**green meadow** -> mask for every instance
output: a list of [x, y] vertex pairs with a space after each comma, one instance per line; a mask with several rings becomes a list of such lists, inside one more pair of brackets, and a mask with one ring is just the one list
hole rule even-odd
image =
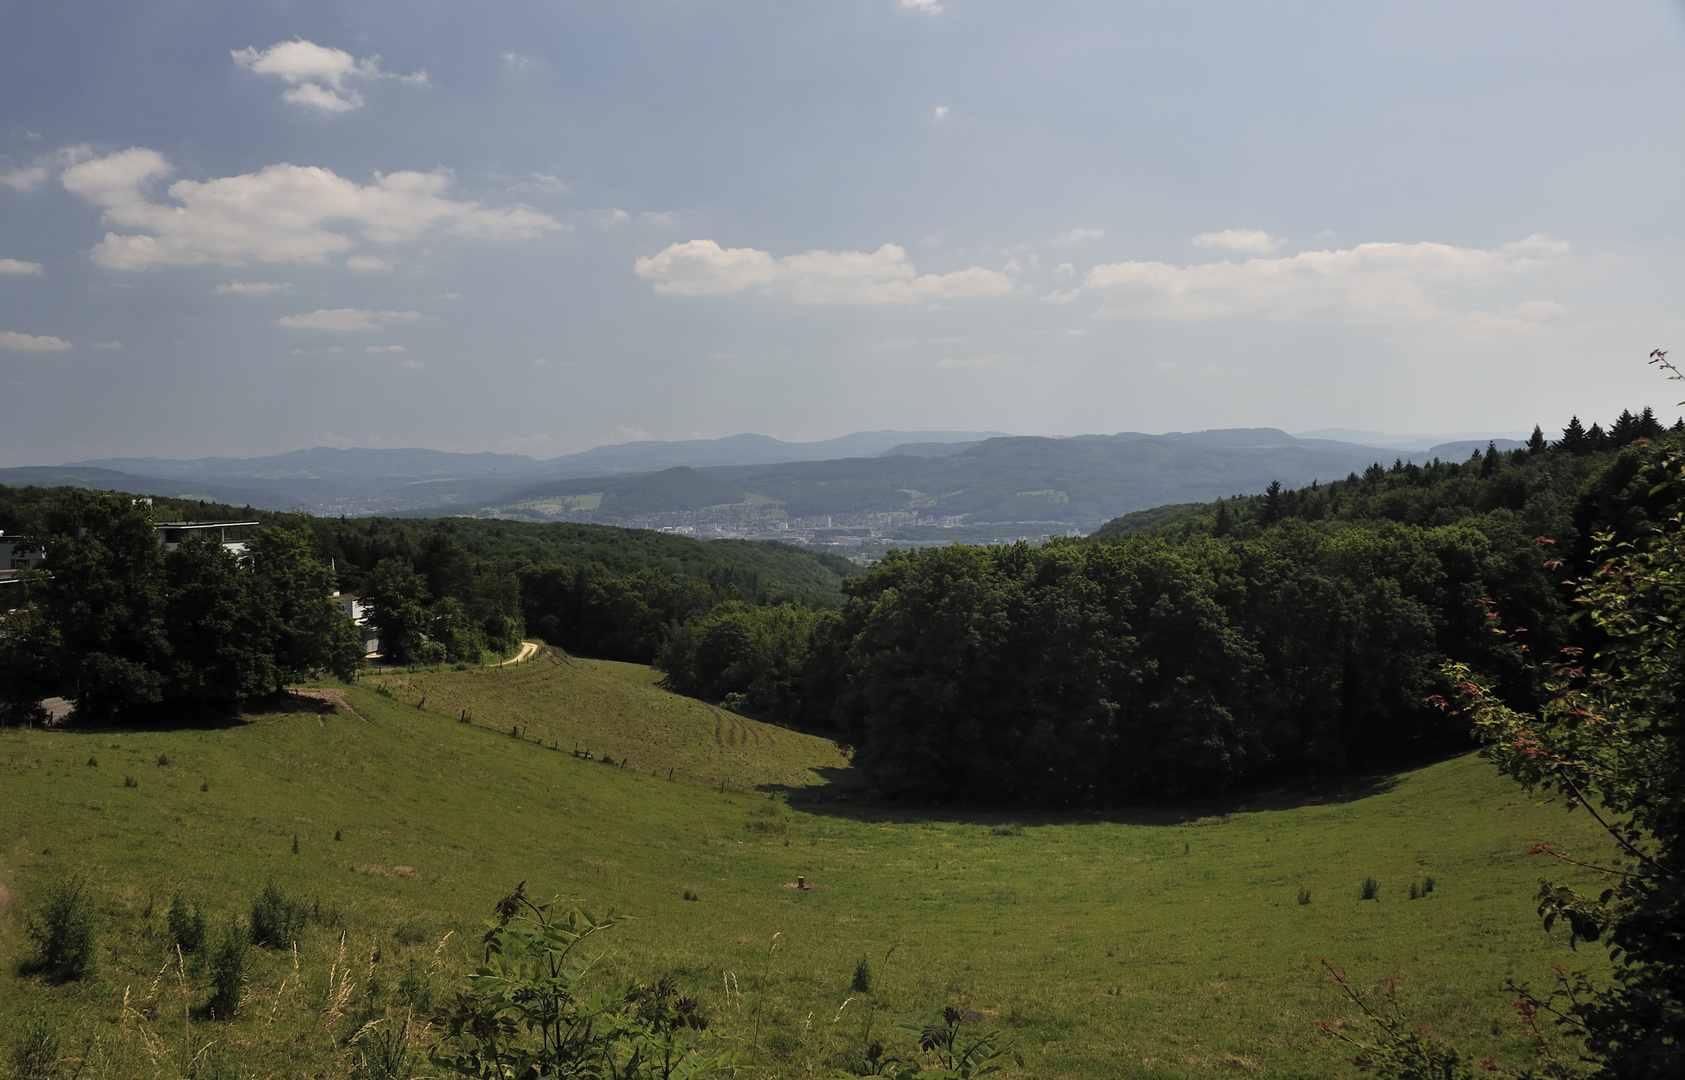
[[[1480, 1052], [1521, 1060], [1527, 1044], [1498, 985], [1507, 977], [1546, 983], [1551, 964], [1602, 965], [1541, 930], [1531, 899], [1542, 867], [1533, 843], [1600, 851], [1593, 821], [1530, 796], [1473, 754], [1335, 788], [1282, 790], [1194, 808], [1067, 816], [988, 814], [868, 803], [850, 784], [844, 755], [829, 741], [736, 717], [662, 691], [648, 668], [549, 656], [511, 668], [379, 676], [254, 712], [224, 726], [168, 730], [7, 730], [0, 733], [0, 1059], [42, 1017], [87, 1077], [342, 1077], [352, 1070], [346, 1040], [370, 1020], [423, 1014], [461, 982], [492, 904], [517, 884], [638, 916], [600, 939], [604, 982], [672, 976], [703, 999], [721, 1035], [742, 1048], [745, 1076], [823, 1076], [871, 1030], [883, 1034], [893, 1014], [964, 1003], [1017, 1040], [1007, 1075], [1027, 1077], [1324, 1077], [1350, 1072], [1319, 1020], [1354, 1017], [1317, 962], [1326, 955], [1367, 990], [1399, 976], [1408, 1014]], [[208, 1022], [191, 1013], [207, 994], [200, 962], [172, 951], [165, 916], [177, 891], [199, 898], [215, 925], [240, 915], [269, 880], [310, 904], [312, 919], [296, 952], [256, 951], [245, 1006], [233, 1022]], [[97, 903], [98, 973], [59, 987], [17, 974], [30, 949], [24, 925], [52, 881], [82, 873]], [[862, 957], [872, 972], [869, 993], [850, 988]], [[1366, 877], [1380, 882], [1377, 900], [1359, 898]]]

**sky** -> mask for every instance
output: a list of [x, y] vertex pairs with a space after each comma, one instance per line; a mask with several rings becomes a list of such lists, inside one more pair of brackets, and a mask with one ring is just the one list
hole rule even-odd
[[751, 430], [797, 441], [884, 428], [1058, 435], [1252, 426], [1421, 432], [1553, 429], [1649, 405], [1670, 420], [1685, 392], [1644, 362], [1651, 349], [1684, 348], [1685, 9], [1678, 2], [1300, 3], [942, 0], [299, 0], [0, 4], [0, 466], [120, 456], [254, 456], [319, 445], [560, 454], [631, 439], [712, 438]]

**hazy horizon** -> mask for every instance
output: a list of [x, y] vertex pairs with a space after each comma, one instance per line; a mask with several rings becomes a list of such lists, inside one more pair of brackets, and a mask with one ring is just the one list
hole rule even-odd
[[1130, 5], [1074, 0], [1028, 8], [998, 0], [869, 0], [709, 3], [641, 0], [601, 7], [516, 0], [493, 8], [335, 0], [256, 6], [187, 0], [171, 5], [12, 5], [0, 12], [0, 467], [123, 457], [264, 456], [312, 446], [422, 447], [554, 457], [624, 440], [714, 438], [747, 431], [805, 443], [868, 430], [995, 430], [1049, 435], [1251, 427], [1399, 432], [1529, 431], [1650, 406], [1670, 422], [1682, 393], [1643, 363], [1648, 351], [1677, 344], [1685, 246], [1675, 181], [1685, 134], [1682, 5], [1445, 4], [1369, 9], [1329, 3]]

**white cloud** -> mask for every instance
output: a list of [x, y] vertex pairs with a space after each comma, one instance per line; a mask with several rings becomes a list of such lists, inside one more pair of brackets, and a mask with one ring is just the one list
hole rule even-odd
[[19, 351], [41, 352], [50, 351], [63, 351], [72, 348], [69, 342], [54, 336], [38, 336], [8, 331], [0, 331], [0, 348]]
[[344, 50], [318, 45], [305, 39], [279, 43], [262, 52], [254, 47], [231, 51], [235, 62], [257, 74], [279, 76], [291, 86], [282, 96], [288, 102], [333, 113], [344, 113], [364, 104], [361, 94], [345, 85], [351, 79], [395, 78], [412, 82], [427, 82], [425, 71], [403, 76], [382, 70], [378, 55], [359, 60]]
[[507, 437], [500, 439], [501, 445], [512, 452], [521, 453], [526, 453], [547, 448], [554, 441], [550, 435], [542, 433], [535, 433], [531, 435]]
[[1067, 262], [1058, 265], [1055, 270], [1056, 276], [1074, 276], [1076, 272], [1074, 264]]
[[914, 346], [915, 342], [910, 339], [886, 339], [875, 344], [873, 348], [881, 350], [910, 348]]
[[465, 294], [454, 292], [439, 294], [439, 299], [452, 300], [460, 300], [465, 299]]
[[753, 248], [723, 249], [713, 240], [694, 240], [671, 245], [656, 255], [637, 259], [634, 269], [639, 276], [654, 282], [654, 292], [665, 295], [712, 295], [752, 290], [805, 303], [910, 303], [941, 299], [997, 297], [1013, 291], [1013, 282], [1003, 273], [977, 266], [941, 275], [918, 275], [901, 247], [887, 243], [873, 253], [813, 251], [781, 258]]
[[930, 14], [940, 13], [943, 9], [942, 3], [938, 0], [899, 0], [899, 6], [904, 9], [914, 10]]
[[407, 348], [402, 345], [395, 344], [391, 345], [373, 345], [365, 347], [365, 352], [373, 354], [390, 354], [403, 353], [407, 352]]
[[532, 178], [509, 186], [508, 191], [521, 194], [564, 195], [571, 193], [571, 187], [556, 176], [535, 171], [531, 174]]
[[343, 221], [372, 243], [393, 244], [435, 229], [458, 236], [499, 241], [525, 240], [566, 227], [541, 212], [520, 206], [499, 209], [446, 198], [452, 178], [447, 171], [376, 173], [372, 184], [360, 185], [323, 168], [276, 164], [257, 172], [203, 181], [179, 180], [167, 189], [176, 204], [149, 201], [142, 187], [172, 170], [164, 157], [151, 149], [133, 148], [70, 165], [60, 177], [64, 187], [101, 207], [105, 223], [138, 231], [127, 235], [109, 231], [91, 253], [95, 263], [114, 269], [151, 269], [171, 265], [243, 265], [250, 261], [320, 263], [355, 246], [352, 238], [327, 226]]
[[1054, 237], [1053, 242], [1063, 244], [1071, 244], [1100, 239], [1104, 236], [1104, 231], [1097, 228], [1084, 228], [1078, 227], [1069, 230]]
[[255, 282], [243, 282], [232, 278], [228, 283], [216, 285], [215, 290], [216, 294], [257, 297], [279, 294], [290, 294], [294, 287], [289, 283]]
[[[1476, 289], [1503, 284], [1567, 254], [1568, 244], [1537, 235], [1487, 251], [1436, 243], [1365, 243], [1343, 250], [1304, 252], [1294, 256], [1178, 267], [1159, 262], [1127, 262], [1095, 266], [1084, 279], [1080, 291], [1103, 298], [1101, 313], [1179, 319], [1258, 315], [1280, 322], [1322, 318], [1367, 321], [1441, 322], [1457, 318], [1490, 318], [1470, 309], [1468, 301]], [[1058, 294], [1047, 299], [1069, 299]]]
[[593, 211], [591, 217], [600, 227], [608, 228], [625, 221], [629, 220], [630, 216], [626, 211], [616, 208]]
[[938, 105], [933, 110], [935, 118], [939, 120], [945, 118], [950, 111], [949, 107], [944, 105]]
[[393, 321], [409, 321], [421, 318], [420, 313], [411, 310], [401, 311], [391, 311], [342, 308], [338, 309], [319, 309], [313, 312], [279, 318], [276, 322], [283, 327], [337, 331], [360, 331], [374, 329]]
[[1283, 241], [1260, 230], [1240, 230], [1231, 229], [1218, 232], [1208, 232], [1195, 235], [1190, 242], [1197, 246], [1222, 248], [1250, 254], [1267, 255], [1276, 250]]
[[37, 276], [44, 274], [44, 266], [38, 263], [9, 258], [0, 259], [0, 274], [16, 275]]
[[0, 183], [15, 190], [23, 192], [30, 191], [42, 184], [48, 178], [48, 169], [44, 166], [34, 166], [32, 167], [14, 169], [0, 174]]
[[614, 430], [611, 441], [625, 442], [638, 441], [649, 441], [655, 438], [648, 430], [637, 428], [632, 428], [621, 426]]
[[389, 271], [393, 269], [395, 264], [393, 260], [373, 255], [362, 254], [352, 256], [347, 260], [346, 265], [350, 270], [364, 272]]
[[513, 52], [506, 52], [498, 55], [500, 59], [510, 68], [518, 70], [529, 66], [533, 61], [529, 57]]
[[644, 211], [639, 214], [640, 219], [648, 223], [663, 226], [669, 226], [675, 224], [677, 220], [677, 215], [669, 211]]
[[126, 347], [123, 342], [117, 341], [95, 343], [91, 346], [96, 349], [107, 350], [118, 350]]
[[425, 369], [428, 365], [424, 362], [414, 359], [406, 359], [403, 363], [403, 367], [413, 370]]

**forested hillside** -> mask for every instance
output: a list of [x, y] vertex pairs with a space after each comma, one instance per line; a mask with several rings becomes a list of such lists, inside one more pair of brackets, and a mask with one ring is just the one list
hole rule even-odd
[[[1372, 467], [1341, 481], [1176, 509], [1144, 522], [1118, 521], [1089, 539], [991, 549], [961, 547], [893, 554], [844, 586], [850, 599], [836, 615], [699, 618], [676, 633], [661, 660], [677, 688], [828, 728], [857, 749], [856, 761], [883, 796], [912, 799], [1102, 805], [1179, 796], [1304, 772], [1333, 772], [1466, 745], [1466, 725], [1427, 705], [1446, 658], [1469, 664], [1518, 705], [1541, 694], [1532, 660], [1581, 641], [1562, 581], [1585, 562], [1592, 534], [1609, 528], [1628, 537], [1677, 508], [1685, 492], [1637, 476], [1657, 440], [1674, 441], [1648, 414], [1628, 414], [1608, 434], [1573, 423], [1555, 445], [1538, 433], [1524, 450], [1479, 452], [1464, 462]], [[779, 630], [807, 639], [778, 648]], [[1499, 616], [1514, 636], [1492, 633]]]

